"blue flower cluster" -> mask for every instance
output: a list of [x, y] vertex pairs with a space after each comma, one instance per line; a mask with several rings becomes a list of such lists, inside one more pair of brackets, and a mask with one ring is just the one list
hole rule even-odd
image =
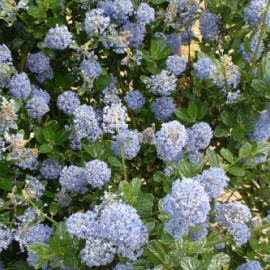
[[166, 69], [170, 72], [176, 76], [178, 76], [183, 73], [186, 69], [187, 65], [187, 61], [184, 57], [177, 55], [172, 55], [168, 57], [166, 61]]
[[204, 39], [208, 41], [215, 41], [218, 39], [219, 33], [219, 16], [213, 13], [208, 10], [206, 10], [202, 12], [200, 16], [200, 32]]
[[110, 180], [111, 176], [111, 170], [105, 162], [95, 159], [97, 160], [93, 160], [86, 163], [85, 167], [87, 174], [87, 182], [92, 186], [95, 188], [99, 188], [101, 187]]
[[12, 62], [12, 58], [11, 53], [8, 47], [4, 44], [2, 45], [0, 45], [0, 87], [5, 87], [5, 86], [8, 81], [11, 74], [13, 73], [14, 69]]
[[76, 109], [80, 106], [80, 101], [78, 96], [74, 91], [68, 90], [70, 91], [65, 91], [57, 97], [57, 105], [58, 109], [62, 111], [66, 114], [69, 115], [73, 114]]
[[[259, 26], [262, 20], [266, 9], [267, 1], [268, 0], [251, 0], [251, 2], [245, 7], [244, 12], [244, 20], [252, 26], [255, 27]], [[270, 26], [270, 11], [268, 11], [266, 19], [266, 25], [267, 27]]]
[[7, 249], [9, 245], [10, 245], [13, 240], [13, 231], [6, 226], [5, 224], [1, 223], [0, 224], [0, 252], [1, 252], [6, 249]]
[[99, 76], [102, 72], [102, 68], [99, 63], [100, 62], [89, 60], [85, 60], [81, 63], [80, 67], [83, 77], [88, 78], [94, 79], [95, 78]]
[[203, 187], [200, 183], [192, 179], [188, 178], [184, 178], [183, 180], [178, 179], [172, 183], [172, 189], [171, 193], [166, 196], [163, 201], [163, 211], [170, 217], [170, 221], [167, 223], [165, 225], [169, 233], [175, 238], [179, 238], [186, 234], [188, 227], [192, 227], [203, 223], [207, 221], [207, 216], [210, 210], [210, 205], [209, 198]]
[[146, 3], [141, 3], [139, 6], [137, 11], [136, 14], [137, 21], [144, 22], [142, 23], [148, 24], [155, 21], [155, 10]]
[[12, 64], [12, 58], [11, 53], [8, 47], [4, 44], [0, 45], [0, 63]]
[[174, 74], [170, 74], [167, 70], [162, 70], [160, 74], [156, 75], [152, 75], [147, 84], [148, 88], [150, 88], [153, 94], [158, 94], [162, 96], [167, 96], [171, 94], [172, 92], [176, 90], [176, 85], [177, 79], [175, 75]]
[[116, 156], [121, 157], [123, 152], [123, 155], [126, 160], [131, 160], [136, 157], [140, 149], [140, 147], [142, 140], [142, 134], [135, 130], [122, 129], [115, 136], [112, 144], [112, 148]]
[[24, 100], [30, 95], [31, 91], [31, 87], [29, 79], [26, 73], [16, 73], [18, 74], [14, 74], [9, 81], [7, 86], [12, 96], [16, 98], [17, 97], [24, 99]]
[[67, 230], [73, 236], [86, 240], [86, 244], [84, 248], [81, 252], [81, 261], [90, 267], [110, 264], [114, 258], [115, 254], [118, 254], [131, 260], [136, 260], [142, 253], [142, 247], [146, 244], [148, 237], [147, 229], [143, 224], [136, 210], [127, 204], [120, 202], [114, 202], [111, 204], [107, 204], [104, 206], [96, 208], [95, 212], [89, 211], [85, 213], [76, 213], [72, 215], [66, 220]]
[[48, 48], [61, 50], [65, 49], [71, 44], [72, 40], [72, 34], [69, 32], [67, 27], [65, 26], [57, 26], [54, 28], [49, 29], [49, 30], [44, 40], [44, 47]]
[[125, 102], [127, 103], [127, 107], [131, 110], [135, 111], [141, 109], [142, 107], [145, 103], [145, 99], [143, 95], [142, 95], [140, 91], [136, 90], [134, 91], [128, 92], [124, 98]]
[[62, 167], [59, 162], [55, 160], [47, 159], [48, 160], [44, 160], [41, 169], [40, 167], [40, 172], [43, 178], [49, 180], [53, 179], [57, 179], [59, 177], [62, 170]]
[[246, 224], [248, 222], [251, 220], [251, 214], [249, 208], [240, 202], [236, 201], [234, 202], [225, 203], [216, 205], [214, 210], [215, 214], [215, 221], [219, 223], [222, 226], [228, 228], [228, 232], [232, 235], [237, 247], [238, 246], [241, 246], [247, 242], [251, 235], [250, 231]]
[[32, 96], [35, 97], [33, 96], [42, 97], [48, 105], [48, 102], [49, 104], [51, 98], [48, 92], [34, 85], [32, 85]]
[[156, 119], [162, 122], [168, 121], [173, 115], [176, 109], [176, 106], [172, 97], [163, 97], [159, 98], [152, 104], [151, 109], [155, 115]]
[[224, 188], [227, 187], [229, 180], [228, 175], [227, 177], [223, 168], [211, 167], [210, 169], [206, 170], [205, 170], [199, 175], [194, 178], [197, 181], [204, 187], [204, 189], [207, 193], [210, 199], [213, 199], [221, 195]]
[[184, 126], [177, 121], [171, 121], [167, 123], [163, 123], [161, 129], [156, 134], [156, 146], [159, 157], [165, 161], [173, 160], [182, 150], [185, 145], [188, 138], [187, 136], [187, 132]]
[[43, 117], [43, 115], [47, 113], [50, 109], [46, 101], [43, 97], [37, 96], [33, 96], [27, 103], [25, 108], [28, 116], [34, 119], [39, 119]]
[[37, 200], [44, 194], [45, 190], [45, 186], [36, 178], [32, 176], [28, 175], [25, 181], [26, 185], [25, 186], [25, 192], [28, 198], [35, 201], [36, 200]]
[[205, 57], [198, 60], [194, 67], [196, 74], [197, 75], [199, 79], [203, 80], [207, 80], [211, 78], [211, 77], [215, 71], [215, 67], [212, 62], [208, 57]]
[[236, 270], [263, 270], [263, 269], [258, 261], [252, 261], [242, 264], [238, 267], [237, 268]]

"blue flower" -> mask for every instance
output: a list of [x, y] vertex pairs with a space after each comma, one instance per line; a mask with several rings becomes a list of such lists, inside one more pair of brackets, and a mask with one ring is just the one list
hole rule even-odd
[[251, 236], [251, 233], [249, 229], [246, 224], [242, 223], [234, 223], [228, 227], [228, 232], [233, 236], [233, 240], [234, 240], [237, 247], [239, 247], [246, 243], [248, 243], [247, 242]]
[[124, 99], [127, 104], [127, 107], [132, 110], [137, 110], [141, 109], [141, 108], [145, 103], [145, 99], [141, 93], [137, 90], [127, 93]]
[[12, 96], [16, 98], [17, 97], [24, 99], [24, 100], [30, 95], [31, 91], [31, 87], [29, 79], [26, 73], [18, 73], [14, 75], [13, 75], [9, 81], [7, 86]]
[[183, 73], [186, 69], [187, 65], [187, 61], [184, 57], [177, 55], [171, 55], [173, 56], [169, 56], [166, 61], [166, 67], [168, 71], [172, 73], [176, 76], [178, 76]]
[[29, 55], [27, 59], [27, 66], [30, 71], [34, 73], [42, 73], [50, 69], [51, 68], [49, 59], [44, 53], [40, 52], [36, 53], [34, 53]]
[[25, 108], [28, 116], [34, 119], [39, 119], [43, 117], [43, 115], [47, 113], [50, 109], [46, 101], [43, 97], [35, 96], [33, 98], [28, 101]]
[[0, 252], [8, 248], [8, 247], [11, 243], [13, 239], [13, 234], [12, 230], [7, 227], [7, 226], [2, 223], [0, 223]]
[[102, 73], [102, 69], [99, 63], [99, 62], [96, 61], [84, 60], [81, 64], [80, 66], [81, 70], [83, 76], [87, 78], [93, 78], [93, 79], [97, 77]]
[[200, 18], [200, 32], [204, 39], [208, 41], [213, 41], [217, 40], [220, 32], [219, 29], [219, 20], [220, 20], [219, 16], [209, 11], [210, 10], [206, 10], [202, 12]]
[[258, 261], [251, 261], [246, 263], [239, 265], [241, 266], [238, 266], [236, 270], [263, 270], [263, 269]]
[[62, 170], [62, 167], [59, 162], [55, 160], [48, 159], [44, 161], [43, 162], [41, 169], [40, 167], [40, 172], [43, 178], [46, 179], [56, 179], [59, 177]]
[[159, 98], [152, 104], [151, 109], [154, 112], [155, 116], [159, 121], [164, 122], [169, 120], [173, 115], [175, 111], [176, 107], [176, 106], [172, 97], [163, 97]]
[[197, 75], [199, 79], [204, 80], [210, 79], [210, 78], [214, 73], [216, 69], [212, 62], [208, 57], [204, 57], [204, 58], [198, 60], [194, 67], [196, 74]]
[[155, 12], [154, 8], [153, 8], [146, 3], [140, 3], [140, 4], [137, 11], [136, 15], [137, 21], [143, 22], [143, 23], [147, 24], [155, 21]]
[[78, 95], [75, 92], [71, 91], [65, 91], [57, 97], [57, 105], [58, 109], [62, 111], [66, 114], [68, 115], [73, 114], [76, 109], [80, 106], [80, 103]]

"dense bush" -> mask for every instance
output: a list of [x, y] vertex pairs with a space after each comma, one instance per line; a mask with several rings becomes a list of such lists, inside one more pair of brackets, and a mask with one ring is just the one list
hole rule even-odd
[[[270, 261], [269, 231], [270, 223], [270, 174], [268, 157], [270, 145], [267, 141], [270, 136], [270, 56], [269, 48], [270, 0], [150, 0], [145, 2], [126, 0], [0, 0], [0, 194], [0, 269], [150, 269], [216, 270], [221, 269], [233, 269], [244, 270], [269, 269]], [[191, 54], [191, 42], [200, 48], [196, 55]], [[200, 35], [193, 25], [198, 19]]]

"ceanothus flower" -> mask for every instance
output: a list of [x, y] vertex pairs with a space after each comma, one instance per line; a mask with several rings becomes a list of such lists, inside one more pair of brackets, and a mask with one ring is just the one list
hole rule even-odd
[[[39, 256], [33, 253], [28, 251], [27, 256], [27, 261], [30, 266], [34, 267], [36, 265], [40, 258]], [[46, 270], [51, 270], [48, 268], [48, 264], [44, 264], [46, 265], [42, 266], [43, 267], [39, 269]], [[1, 267], [0, 269], [1, 270]]]
[[0, 224], [0, 252], [8, 248], [8, 247], [11, 243], [13, 239], [13, 234], [12, 230], [8, 228], [5, 224], [1, 223]]
[[54, 77], [54, 72], [52, 68], [50, 66], [48, 69], [41, 73], [37, 73], [35, 76], [38, 82], [40, 83], [44, 83], [44, 81], [48, 80], [52, 80]]
[[141, 109], [141, 108], [145, 103], [145, 99], [143, 95], [137, 90], [133, 91], [132, 91], [126, 94], [125, 98], [124, 96], [124, 100], [127, 104], [127, 107], [130, 109], [135, 111]]
[[210, 78], [214, 73], [216, 70], [216, 69], [212, 62], [208, 57], [204, 57], [204, 58], [198, 60], [194, 67], [196, 74], [200, 80], [205, 80], [210, 79]]
[[95, 35], [102, 35], [110, 24], [110, 17], [106, 16], [105, 17], [104, 10], [103, 10], [99, 8], [95, 8], [97, 9], [93, 9], [86, 13], [86, 16], [84, 24], [85, 30], [88, 36], [91, 37]]
[[50, 28], [46, 36], [44, 41], [44, 45], [46, 48], [57, 49], [61, 50], [65, 49], [71, 44], [72, 40], [72, 35], [68, 30], [68, 29], [65, 25], [63, 26], [57, 26], [54, 28]]
[[62, 167], [59, 162], [55, 160], [47, 159], [48, 160], [44, 160], [41, 169], [40, 167], [40, 172], [43, 178], [48, 180], [52, 179], [56, 179], [59, 177], [62, 170]]
[[155, 115], [156, 119], [162, 122], [168, 121], [173, 115], [176, 109], [176, 106], [172, 97], [163, 97], [159, 98], [152, 104], [151, 109]]
[[120, 264], [120, 263], [116, 265], [113, 269], [114, 270], [132, 270], [132, 265], [130, 264]]
[[148, 234], [146, 226], [142, 222], [136, 210], [132, 207], [127, 204], [120, 202], [114, 202], [114, 203], [107, 205], [101, 213], [99, 221], [99, 225], [101, 233], [103, 239], [108, 239], [112, 245], [117, 247], [117, 252], [131, 260], [136, 260], [142, 253], [142, 248], [148, 240]]
[[45, 186], [36, 178], [32, 176], [28, 175], [25, 181], [26, 185], [25, 186], [25, 192], [28, 198], [29, 198], [34, 201], [39, 199], [44, 194], [45, 190]]
[[177, 121], [171, 121], [167, 123], [163, 123], [161, 129], [157, 132], [156, 137], [156, 145], [158, 156], [165, 161], [173, 160], [181, 151], [185, 145], [187, 141], [187, 133], [185, 127]]
[[111, 170], [105, 162], [95, 159], [97, 160], [93, 160], [86, 163], [85, 167], [87, 174], [87, 182], [92, 186], [95, 188], [99, 188], [101, 187], [110, 180], [111, 176]]
[[16, 98], [17, 97], [24, 99], [24, 100], [30, 95], [31, 91], [31, 87], [29, 79], [26, 73], [16, 73], [18, 74], [14, 74], [9, 81], [7, 86], [12, 96]]
[[218, 15], [213, 13], [208, 10], [206, 10], [202, 12], [200, 18], [200, 32], [204, 39], [208, 41], [213, 41], [217, 40], [220, 32], [219, 27], [219, 21], [220, 19]]
[[188, 232], [188, 225], [186, 223], [182, 223], [177, 219], [172, 218], [167, 222], [165, 223], [165, 227], [168, 233], [176, 240], [183, 238]]
[[58, 109], [62, 111], [66, 114], [69, 115], [73, 114], [76, 109], [80, 106], [80, 101], [78, 95], [73, 91], [69, 90], [64, 92], [57, 97], [57, 105]]
[[251, 233], [249, 229], [246, 224], [242, 223], [234, 223], [228, 227], [228, 233], [232, 235], [234, 241], [237, 247], [239, 247], [246, 243], [248, 243], [247, 242], [251, 236]]
[[223, 168], [211, 167], [210, 169], [206, 170], [205, 170], [199, 175], [194, 178], [197, 181], [203, 186], [208, 195], [210, 199], [213, 199], [221, 195], [223, 189], [228, 185], [229, 179], [226, 175], [224, 170]]
[[135, 48], [136, 48], [141, 45], [142, 45], [146, 31], [145, 24], [141, 22], [134, 23], [129, 21], [127, 21], [123, 26], [121, 29], [122, 31], [128, 33], [127, 41], [130, 47]]
[[153, 94], [158, 94], [163, 96], [167, 96], [171, 94], [172, 92], [176, 90], [176, 85], [177, 79], [175, 75], [174, 74], [170, 74], [167, 70], [163, 70], [160, 74], [156, 75], [152, 75], [148, 82], [147, 86], [150, 88]]
[[81, 257], [81, 261], [90, 267], [97, 266], [106, 265], [112, 262], [114, 258], [116, 252], [116, 248], [114, 247], [113, 246], [111, 242], [107, 242], [106, 240], [95, 238], [88, 238], [86, 242], [84, 249], [82, 249], [80, 253]]
[[[259, 26], [264, 16], [266, 10], [267, 0], [252, 0], [244, 9], [244, 20], [252, 26], [255, 27]], [[266, 21], [266, 26], [269, 27], [270, 23], [270, 12], [269, 9], [267, 14]]]
[[184, 72], [185, 71], [187, 66], [187, 62], [186, 58], [183, 57], [178, 55], [172, 55], [168, 57], [166, 61], [166, 69], [170, 72], [176, 76], [178, 76]]
[[239, 265], [241, 266], [238, 266], [236, 270], [263, 270], [263, 269], [260, 264], [259, 261], [251, 261], [246, 263]]
[[93, 78], [93, 79], [99, 76], [102, 72], [102, 67], [100, 65], [98, 61], [84, 60], [81, 64], [80, 66], [81, 70], [83, 76], [87, 78]]
[[203, 239], [207, 236], [208, 232], [208, 225], [209, 227], [208, 221], [207, 221], [203, 223], [199, 225], [199, 226], [198, 230], [194, 231], [193, 230], [189, 231], [189, 237], [191, 241], [198, 241]]
[[35, 96], [43, 98], [47, 104], [50, 102], [50, 98], [51, 98], [48, 92], [38, 87], [34, 86], [32, 86], [32, 93], [33, 97]]
[[192, 37], [196, 35], [195, 34], [193, 30], [189, 28], [188, 29], [184, 31], [181, 35], [181, 42], [183, 45], [187, 45], [191, 44]]
[[144, 22], [142, 23], [148, 24], [155, 21], [155, 12], [154, 8], [153, 8], [146, 3], [140, 3], [140, 4], [136, 13], [136, 14], [137, 21]]
[[69, 194], [62, 192], [57, 192], [59, 193], [55, 194], [55, 200], [60, 207], [68, 207], [70, 204], [72, 200], [71, 196]]
[[142, 140], [142, 134], [135, 130], [131, 130], [123, 129], [118, 132], [118, 133], [114, 138], [114, 140], [112, 144], [112, 148], [116, 156], [121, 157], [123, 151], [124, 158], [127, 160], [131, 160], [136, 157], [140, 149], [140, 147]]
[[97, 120], [95, 112], [92, 106], [88, 105], [80, 105], [74, 112], [74, 118], [73, 123], [76, 130], [78, 134], [78, 138], [86, 138], [91, 142], [95, 142], [97, 139], [102, 133], [102, 132], [98, 124], [98, 120]]
[[30, 71], [34, 73], [42, 73], [51, 68], [50, 65], [50, 61], [48, 57], [43, 53], [41, 52], [37, 52], [39, 53], [34, 53], [29, 55], [27, 59], [27, 66]]
[[114, 103], [109, 106], [105, 106], [103, 109], [103, 121], [102, 125], [104, 133], [113, 133], [120, 130], [129, 128], [128, 127], [127, 123], [126, 125], [127, 114], [127, 110], [125, 106], [124, 106], [120, 103]]
[[8, 47], [4, 44], [0, 45], [0, 63], [12, 64], [12, 58], [11, 53]]
[[188, 226], [188, 227], [197, 225], [206, 222], [208, 214], [210, 210], [210, 205], [209, 198], [203, 187], [200, 183], [190, 178], [185, 178], [181, 181], [178, 179], [172, 183], [172, 190], [170, 194], [166, 195], [163, 201], [163, 210], [168, 216], [181, 224]]
[[28, 116], [34, 119], [39, 119], [43, 117], [43, 115], [47, 113], [50, 109], [46, 101], [43, 97], [36, 96], [32, 96], [34, 97], [28, 101], [25, 108]]
[[69, 166], [70, 167], [65, 166], [62, 170], [60, 175], [59, 182], [62, 187], [69, 191], [77, 192], [81, 193], [85, 193], [86, 189], [87, 181], [86, 170], [83, 168], [78, 167], [73, 165]]
[[251, 213], [248, 207], [240, 202], [238, 201], [233, 201], [235, 202], [224, 203], [216, 205], [214, 210], [215, 214], [215, 221], [219, 223], [222, 226], [227, 228], [236, 223], [245, 223], [250, 221], [251, 217]]

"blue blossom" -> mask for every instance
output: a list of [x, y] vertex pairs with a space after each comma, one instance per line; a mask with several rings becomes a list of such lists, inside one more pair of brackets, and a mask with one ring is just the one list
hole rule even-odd
[[208, 221], [207, 221], [203, 223], [198, 225], [199, 229], [198, 227], [197, 230], [193, 231], [195, 230], [190, 230], [189, 233], [189, 237], [191, 241], [198, 241], [203, 239], [207, 236], [208, 232], [208, 225], [209, 227]]
[[142, 22], [133, 23], [129, 21], [127, 21], [123, 26], [121, 29], [123, 33], [124, 32], [127, 33], [127, 41], [129, 45], [129, 47], [136, 48], [141, 45], [142, 45], [146, 31], [145, 24]]
[[49, 29], [44, 41], [44, 45], [46, 48], [57, 49], [61, 50], [65, 49], [71, 44], [72, 40], [72, 34], [69, 32], [67, 27], [65, 26], [57, 26], [54, 28]]
[[220, 32], [219, 27], [219, 20], [220, 20], [219, 16], [213, 13], [208, 10], [206, 10], [202, 12], [200, 18], [200, 32], [204, 39], [208, 41], [216, 41], [218, 38]]
[[127, 160], [130, 160], [136, 157], [140, 149], [141, 141], [142, 143], [142, 138], [141, 133], [135, 130], [131, 130], [123, 129], [125, 130], [120, 130], [116, 136], [115, 135], [114, 140], [112, 144], [112, 148], [116, 156], [120, 157], [122, 156], [121, 152], [123, 151], [124, 158]]
[[50, 98], [51, 98], [48, 92], [38, 87], [34, 86], [32, 86], [32, 93], [33, 97], [35, 96], [43, 98], [47, 104], [50, 102]]
[[105, 17], [104, 10], [103, 10], [99, 8], [95, 8], [97, 9], [93, 9], [86, 13], [85, 24], [85, 30], [89, 37], [91, 37], [95, 35], [102, 35], [105, 31], [108, 26], [109, 26], [110, 22], [110, 17], [106, 16]]
[[107, 205], [101, 213], [99, 225], [101, 230], [103, 239], [109, 239], [113, 246], [117, 246], [117, 251], [123, 256], [131, 260], [136, 260], [142, 253], [142, 248], [148, 240], [148, 234], [147, 229], [141, 220], [135, 209], [127, 204], [119, 202], [114, 202], [113, 204]]
[[165, 161], [173, 160], [181, 151], [185, 145], [187, 140], [187, 133], [185, 127], [177, 121], [171, 121], [167, 123], [163, 123], [161, 129], [157, 132], [156, 137], [156, 145], [158, 156]]
[[7, 226], [2, 223], [0, 223], [0, 252], [8, 248], [8, 247], [11, 243], [13, 239], [13, 231], [7, 227]]
[[80, 105], [74, 112], [74, 118], [73, 123], [76, 130], [78, 134], [78, 138], [83, 139], [81, 138], [86, 138], [91, 142], [92, 142], [96, 141], [98, 137], [102, 134], [102, 132], [98, 124], [98, 123], [95, 112], [92, 106], [84, 105]]
[[39, 53], [34, 53], [29, 55], [27, 59], [27, 66], [30, 71], [34, 73], [42, 73], [50, 69], [50, 61], [48, 57], [43, 53], [41, 52], [37, 52]]
[[43, 115], [47, 113], [50, 109], [45, 99], [41, 97], [37, 96], [34, 96], [33, 98], [28, 101], [25, 108], [28, 116], [34, 119], [39, 119], [43, 117]]
[[237, 223], [245, 223], [250, 221], [251, 217], [251, 213], [248, 207], [240, 202], [239, 201], [235, 201], [233, 202], [225, 203], [216, 205], [214, 210], [215, 214], [215, 221], [219, 223], [221, 226], [229, 228], [232, 224]]
[[78, 95], [74, 92], [70, 90], [71, 91], [66, 91], [61, 94], [57, 97], [57, 105], [58, 109], [62, 111], [66, 114], [69, 115], [73, 114], [76, 109], [80, 106], [80, 101]]
[[16, 218], [17, 218], [19, 222], [15, 224], [23, 225], [23, 226], [28, 224], [33, 223], [33, 221], [37, 220], [38, 214], [36, 209], [32, 207], [27, 207], [29, 208], [26, 208], [23, 214], [19, 216], [16, 216]]
[[183, 73], [186, 69], [187, 65], [187, 61], [184, 57], [177, 55], [172, 55], [168, 57], [166, 61], [166, 67], [168, 71], [172, 73], [176, 76], [178, 76]]
[[187, 45], [191, 44], [192, 38], [194, 35], [195, 37], [195, 34], [193, 30], [189, 28], [188, 29], [184, 31], [181, 35], [181, 41], [182, 45]]
[[226, 104], [229, 105], [234, 104], [237, 100], [240, 95], [240, 90], [236, 90], [238, 91], [232, 92], [227, 93], [227, 97]]
[[199, 79], [204, 80], [210, 79], [210, 78], [214, 73], [216, 69], [212, 62], [208, 57], [204, 57], [204, 58], [198, 60], [194, 67], [196, 74], [197, 75]]
[[68, 207], [70, 204], [72, 200], [72, 199], [69, 194], [61, 192], [59, 192], [55, 194], [55, 200], [60, 207]]
[[134, 12], [134, 8], [133, 4], [131, 0], [114, 0], [114, 4], [116, 8], [117, 12], [117, 14], [116, 15], [118, 20], [122, 22], [126, 21], [133, 13]]
[[242, 223], [234, 223], [228, 227], [228, 231], [233, 237], [233, 239], [237, 247], [239, 247], [246, 243], [249, 239], [251, 237], [251, 233], [249, 229], [246, 224]]
[[162, 122], [168, 121], [173, 115], [175, 111], [176, 107], [176, 106], [172, 97], [163, 97], [159, 98], [152, 104], [151, 109], [154, 113], [156, 118], [157, 119]]
[[97, 160], [93, 160], [86, 163], [85, 167], [87, 174], [87, 180], [89, 184], [95, 188], [99, 188], [101, 187], [110, 180], [111, 176], [111, 170], [105, 162], [95, 159]]
[[119, 103], [115, 104], [111, 104], [110, 106], [105, 106], [103, 109], [103, 121], [102, 125], [104, 133], [113, 133], [120, 130], [129, 128], [128, 127], [126, 123], [127, 116], [127, 112], [126, 107]]
[[12, 64], [12, 58], [11, 53], [8, 47], [4, 44], [0, 45], [0, 63], [5, 63], [13, 65]]
[[142, 23], [148, 24], [155, 21], [155, 12], [154, 8], [153, 8], [146, 3], [140, 3], [140, 4], [136, 13], [136, 14], [137, 21], [144, 22]]
[[113, 269], [114, 270], [132, 270], [132, 265], [130, 264], [120, 264], [120, 263], [116, 265]]
[[182, 223], [177, 219], [172, 218], [167, 222], [165, 223], [165, 227], [167, 231], [173, 238], [177, 240], [183, 238], [186, 234], [187, 236], [188, 230], [188, 225], [186, 223]]
[[183, 225], [188, 227], [198, 225], [206, 222], [208, 213], [210, 210], [210, 205], [209, 198], [203, 187], [196, 181], [189, 178], [185, 178], [181, 181], [178, 179], [172, 183], [172, 190], [170, 194], [166, 195], [163, 201], [163, 211], [171, 218]]
[[19, 242], [20, 247], [23, 252], [24, 248], [33, 243], [41, 242], [45, 243], [48, 242], [53, 232], [53, 229], [47, 225], [37, 223], [29, 227], [29, 224], [19, 226], [15, 233], [14, 238], [15, 240]]
[[227, 187], [229, 180], [229, 178], [227, 177], [223, 168], [211, 167], [210, 169], [206, 170], [203, 171], [201, 175], [199, 175], [194, 179], [197, 181], [203, 186], [209, 197], [209, 198], [213, 199], [221, 195], [222, 192], [225, 187]]
[[141, 108], [145, 103], [145, 99], [143, 95], [137, 90], [127, 93], [124, 99], [127, 104], [127, 107], [132, 110], [137, 110], [141, 109]]
[[99, 63], [100, 62], [88, 60], [84, 60], [81, 64], [80, 66], [82, 74], [85, 78], [93, 78], [93, 79], [99, 76], [102, 72], [102, 68]]
[[16, 73], [18, 74], [14, 74], [9, 81], [7, 86], [12, 96], [16, 98], [17, 97], [24, 99], [24, 100], [30, 95], [31, 91], [31, 87], [29, 79], [26, 73]]
[[149, 127], [142, 131], [142, 139], [143, 143], [151, 144], [155, 144], [156, 143], [156, 139], [155, 130], [154, 126], [150, 127]]
[[187, 133], [188, 141], [185, 148], [189, 152], [196, 152], [197, 150], [201, 150], [205, 149], [209, 146], [210, 142], [213, 137], [213, 132], [211, 128], [208, 123], [203, 122], [199, 122], [199, 123], [194, 124], [191, 128], [187, 129]]
[[172, 92], [176, 90], [176, 85], [177, 79], [175, 75], [174, 74], [170, 74], [167, 70], [162, 70], [160, 74], [156, 75], [152, 75], [148, 82], [147, 86], [150, 88], [153, 94], [158, 94], [163, 96], [167, 96], [171, 94]]
[[[259, 35], [258, 33], [254, 35], [249, 42], [250, 49], [251, 50], [247, 52], [245, 49], [245, 45], [243, 44], [241, 44], [240, 48], [240, 52], [241, 52], [243, 57], [247, 62], [251, 63], [253, 60], [255, 56], [256, 49], [258, 45], [259, 39]], [[264, 51], [264, 46], [263, 39], [260, 43], [260, 45], [257, 52], [256, 59], [254, 60], [258, 60], [262, 55]]]
[[253, 130], [247, 134], [250, 140], [258, 142], [263, 141], [267, 141], [270, 136], [270, 113], [267, 111], [265, 111], [261, 113], [255, 125]]
[[38, 200], [44, 194], [45, 190], [45, 186], [36, 178], [32, 176], [28, 175], [27, 176], [25, 182], [26, 183], [25, 188], [25, 192], [28, 198], [35, 201], [36, 200]]
[[38, 82], [40, 83], [44, 83], [44, 81], [48, 80], [52, 80], [54, 77], [54, 72], [52, 68], [50, 66], [48, 69], [41, 73], [37, 73], [35, 76]]
[[111, 243], [104, 240], [99, 239], [95, 238], [91, 238], [86, 241], [86, 244], [84, 248], [85, 249], [82, 249], [80, 253], [81, 257], [81, 261], [90, 267], [97, 266], [106, 265], [113, 261], [116, 251], [116, 249]]
[[[244, 20], [252, 26], [257, 27], [261, 22], [263, 18], [264, 14], [266, 10], [267, 0], [252, 0], [244, 9]], [[266, 26], [268, 27], [270, 24], [270, 11], [268, 11], [266, 19]]]
[[169, 46], [171, 47], [174, 53], [178, 53], [177, 52], [181, 44], [181, 38], [177, 33], [173, 33], [171, 34], [165, 35], [165, 39], [168, 45]]
[[87, 212], [83, 213], [78, 212], [73, 214], [67, 218], [65, 222], [68, 233], [73, 237], [76, 237], [80, 239], [84, 239], [86, 240], [94, 236], [98, 235], [98, 224], [96, 218], [97, 220], [97, 213], [89, 210]]
[[62, 167], [59, 162], [55, 160], [47, 159], [48, 160], [44, 160], [41, 169], [40, 167], [40, 172], [43, 178], [48, 180], [52, 179], [56, 179], [59, 177], [62, 170]]
[[0, 132], [7, 131], [8, 131], [11, 129], [16, 129], [17, 125], [16, 122], [18, 118], [18, 116], [15, 111], [15, 101], [12, 99], [7, 100], [7, 99], [3, 97], [2, 100], [2, 102], [0, 104]]
[[246, 263], [239, 265], [241, 266], [238, 266], [236, 270], [263, 270], [263, 269], [260, 264], [259, 261], [251, 261]]
[[69, 191], [77, 192], [81, 193], [85, 193], [86, 191], [87, 180], [86, 171], [84, 168], [77, 167], [77, 166], [72, 165], [68, 167], [66, 165], [62, 170], [60, 175], [59, 182], [62, 187]]

